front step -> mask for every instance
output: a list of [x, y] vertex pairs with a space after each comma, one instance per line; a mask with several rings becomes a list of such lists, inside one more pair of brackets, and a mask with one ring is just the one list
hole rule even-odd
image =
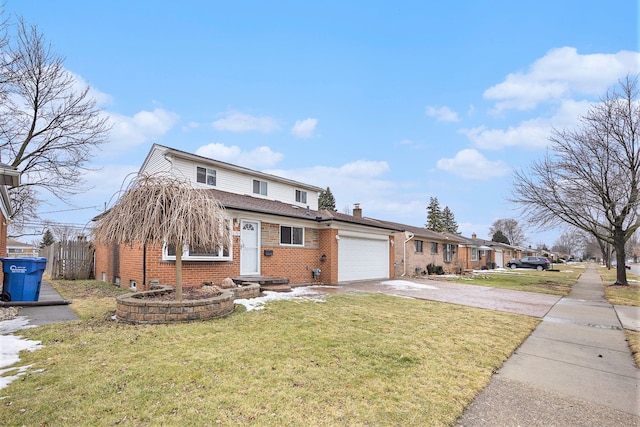
[[260, 290], [263, 291], [284, 292], [291, 292], [291, 288], [292, 287], [287, 284], [266, 284], [260, 286]]
[[288, 278], [284, 278], [268, 276], [243, 276], [236, 278], [232, 279], [236, 285], [241, 285], [244, 283], [256, 283], [260, 284], [260, 290], [263, 291], [286, 292], [290, 292], [291, 288]]

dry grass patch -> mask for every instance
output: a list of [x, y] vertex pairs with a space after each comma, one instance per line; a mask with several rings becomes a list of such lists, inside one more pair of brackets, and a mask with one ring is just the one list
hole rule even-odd
[[640, 332], [628, 330], [625, 330], [625, 335], [633, 356], [635, 360], [637, 366], [640, 367]]
[[81, 319], [86, 320], [92, 318], [100, 319], [115, 313], [116, 303], [115, 297], [124, 294], [131, 293], [129, 290], [112, 285], [105, 282], [92, 280], [49, 280], [48, 283], [65, 299], [73, 300], [70, 307]]
[[0, 405], [0, 418], [8, 425], [261, 425], [270, 426], [295, 425], [452, 425], [499, 367], [539, 323], [535, 318], [434, 302], [379, 295], [331, 295], [324, 304], [307, 300], [276, 301], [268, 304], [264, 310], [247, 312], [240, 310], [225, 319], [196, 323], [145, 327], [95, 320], [45, 326], [23, 332], [30, 339], [42, 340], [46, 348], [22, 355], [21, 365], [31, 364], [30, 372], [1, 392], [6, 397]]
[[487, 286], [498, 288], [541, 293], [564, 296], [568, 295], [580, 275], [584, 270], [584, 264], [573, 264], [569, 265], [554, 265], [554, 269], [560, 271], [539, 271], [532, 269], [519, 269], [515, 270], [505, 269], [478, 271], [463, 277], [458, 277], [452, 280], [458, 283]]
[[627, 274], [628, 286], [613, 286], [608, 284], [614, 283], [616, 280], [616, 269], [607, 269], [606, 267], [599, 265], [598, 270], [604, 285], [605, 295], [608, 301], [614, 305], [640, 306], [640, 277], [628, 271]]

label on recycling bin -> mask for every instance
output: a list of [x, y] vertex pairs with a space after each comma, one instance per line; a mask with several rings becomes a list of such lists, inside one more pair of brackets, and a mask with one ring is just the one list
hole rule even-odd
[[12, 273], [26, 273], [26, 269], [27, 270], [25, 266], [11, 265], [9, 268]]

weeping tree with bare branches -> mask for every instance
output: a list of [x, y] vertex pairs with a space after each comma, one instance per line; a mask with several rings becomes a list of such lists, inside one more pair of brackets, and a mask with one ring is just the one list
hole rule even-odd
[[564, 223], [585, 231], [600, 241], [610, 244], [616, 252], [617, 266], [616, 285], [627, 285], [625, 262], [625, 244], [640, 226], [640, 107], [638, 76], [621, 80], [618, 89], [609, 92], [599, 103], [593, 105], [575, 130], [555, 131], [551, 139], [551, 148], [543, 160], [534, 162], [528, 172], [517, 172], [515, 176], [512, 201], [518, 204], [531, 222], [543, 228], [553, 227]]
[[206, 190], [192, 188], [190, 182], [165, 174], [157, 174], [151, 175], [139, 174], [132, 179], [123, 195], [114, 206], [98, 218], [93, 231], [94, 241], [108, 245], [112, 244], [167, 245], [176, 247], [176, 300], [182, 300], [182, 253], [185, 246], [216, 249], [225, 246], [230, 242], [224, 207]]

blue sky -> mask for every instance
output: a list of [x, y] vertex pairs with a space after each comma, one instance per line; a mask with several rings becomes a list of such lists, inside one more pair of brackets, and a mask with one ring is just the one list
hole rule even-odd
[[[454, 2], [304, 1], [129, 1], [89, 2], [83, 1], [7, 0], [5, 11], [38, 26], [65, 61], [66, 68], [91, 87], [114, 126], [109, 140], [92, 162], [102, 170], [85, 176], [92, 189], [76, 199], [76, 210], [54, 204], [42, 207], [43, 218], [82, 227], [109, 202], [127, 174], [137, 171], [153, 142], [331, 189], [339, 212], [360, 202], [365, 216], [421, 226], [426, 222], [426, 207], [431, 196], [453, 211], [462, 233], [489, 239], [488, 229], [496, 219], [521, 217], [508, 200], [513, 172], [545, 154], [551, 129], [573, 128], [585, 110], [624, 75], [640, 73], [638, 38], [638, 3], [632, 0], [584, 1], [461, 1]], [[530, 242], [552, 245], [559, 232], [527, 229]]]

